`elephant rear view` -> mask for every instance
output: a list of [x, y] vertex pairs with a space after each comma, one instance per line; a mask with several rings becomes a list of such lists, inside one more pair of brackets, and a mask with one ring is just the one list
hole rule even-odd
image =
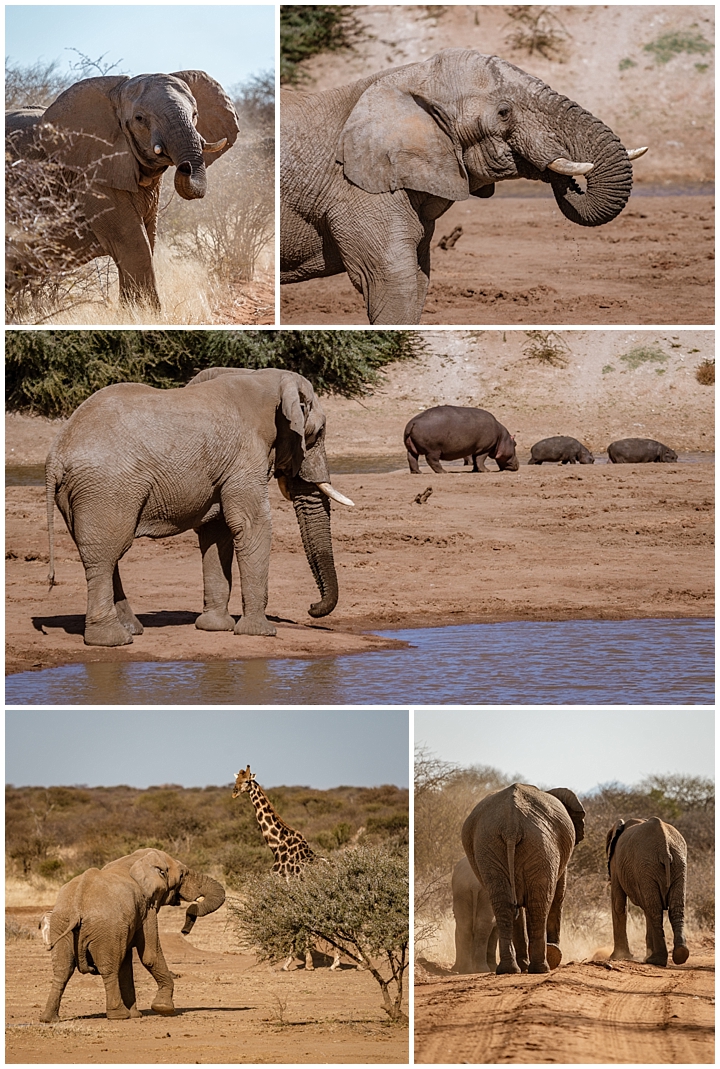
[[663, 967], [667, 965], [668, 954], [663, 926], [663, 912], [667, 910], [674, 937], [672, 958], [675, 964], [683, 964], [689, 957], [684, 931], [687, 862], [687, 847], [684, 838], [673, 826], [654, 817], [647, 819], [618, 820], [607, 834], [606, 847], [611, 896], [614, 942], [612, 958], [633, 960], [627, 937], [627, 899], [643, 910], [646, 920], [646, 963]]
[[[577, 225], [594, 227], [612, 221], [624, 208], [632, 188], [632, 163], [646, 148], [626, 150], [616, 135], [597, 118], [534, 77], [498, 57], [463, 48], [447, 48], [423, 62], [383, 70], [348, 85], [317, 94], [285, 93], [281, 108], [281, 283], [292, 283], [346, 272], [365, 302], [370, 323], [419, 324], [430, 277], [430, 248], [436, 220], [456, 201], [492, 197], [497, 182], [521, 178], [549, 183], [562, 214]], [[584, 191], [575, 179], [582, 176], [587, 183]]]
[[[162, 538], [194, 528], [197, 533], [202, 556], [204, 606], [195, 623], [202, 630], [273, 636], [277, 631], [266, 617], [272, 525], [267, 483], [273, 471], [282, 491], [294, 504], [305, 553], [322, 598], [308, 609], [315, 618], [329, 614], [337, 603], [338, 587], [331, 542], [329, 499], [353, 505], [331, 485], [324, 444], [325, 415], [310, 383], [297, 373], [277, 369], [243, 370], [211, 367], [183, 388], [162, 390], [135, 383], [122, 383], [97, 391], [76, 410], [55, 441], [46, 461], [46, 499], [50, 552], [49, 583], [54, 583], [53, 508], [57, 505], [78, 548], [86, 573], [88, 597], [84, 639], [87, 645], [115, 646], [129, 643], [144, 630], [124, 594], [118, 563], [137, 537]], [[240, 572], [243, 612], [237, 623], [228, 611], [234, 556]]]
[[462, 827], [462, 843], [474, 873], [487, 889], [498, 929], [500, 959], [497, 974], [521, 972], [523, 961], [517, 962], [516, 949], [523, 939], [518, 921], [524, 911], [527, 929], [529, 973], [544, 973], [558, 966], [562, 958], [559, 944], [562, 908], [565, 890], [567, 864], [575, 844], [583, 839], [585, 811], [576, 795], [565, 787], [545, 792], [531, 785], [514, 784], [481, 800], [469, 816]]

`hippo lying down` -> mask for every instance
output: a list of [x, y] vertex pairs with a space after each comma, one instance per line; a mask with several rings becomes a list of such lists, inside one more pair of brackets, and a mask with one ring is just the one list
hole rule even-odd
[[530, 458], [528, 464], [556, 463], [569, 464], [567, 463], [594, 464], [593, 454], [578, 440], [569, 436], [554, 436], [539, 441], [532, 446]]
[[628, 438], [612, 442], [608, 447], [607, 451], [609, 459], [612, 463], [675, 463], [678, 459], [677, 453], [667, 446], [655, 440], [639, 438]]

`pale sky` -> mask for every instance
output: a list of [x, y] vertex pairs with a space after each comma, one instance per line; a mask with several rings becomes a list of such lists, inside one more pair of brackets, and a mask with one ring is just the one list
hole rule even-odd
[[17, 787], [69, 785], [105, 786], [126, 785], [142, 788], [165, 784], [199, 787], [233, 782], [237, 771], [249, 763], [262, 787], [300, 785], [323, 789], [339, 786], [379, 786], [387, 783], [406, 788], [409, 782], [409, 715], [407, 711], [366, 709], [355, 711], [329, 710], [65, 710], [51, 711], [26, 709], [6, 711], [6, 782]]
[[167, 73], [187, 69], [202, 69], [228, 89], [262, 72], [273, 71], [275, 66], [275, 14], [273, 5], [197, 5], [172, 3], [165, 5], [9, 5], [5, 7], [5, 55], [10, 66], [25, 66], [57, 60], [63, 72], [80, 58], [70, 49], [76, 49], [95, 62], [104, 54], [104, 64], [118, 63], [111, 74]]
[[610, 711], [536, 711], [504, 709], [475, 711], [415, 710], [415, 745], [424, 745], [438, 758], [467, 767], [475, 764], [492, 766], [508, 775], [518, 774], [522, 781], [543, 787], [566, 786], [581, 794], [599, 785], [615, 781], [631, 786], [650, 774], [675, 773], [714, 778], [714, 714], [713, 710], [661, 709]]

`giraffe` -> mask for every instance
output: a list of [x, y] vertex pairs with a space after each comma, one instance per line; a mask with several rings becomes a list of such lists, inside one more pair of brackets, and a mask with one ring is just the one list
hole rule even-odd
[[[248, 793], [254, 808], [256, 817], [265, 841], [272, 851], [274, 859], [273, 871], [287, 880], [299, 876], [306, 865], [326, 860], [312, 850], [304, 836], [281, 819], [258, 783], [248, 764], [247, 768], [238, 772], [232, 794], [233, 799], [244, 793]], [[340, 962], [340, 952], [335, 948], [330, 948], [333, 955], [331, 970], [338, 969]], [[305, 960], [305, 969], [314, 969], [311, 952], [307, 950]], [[293, 959], [292, 953], [282, 965], [282, 971], [287, 971]]]

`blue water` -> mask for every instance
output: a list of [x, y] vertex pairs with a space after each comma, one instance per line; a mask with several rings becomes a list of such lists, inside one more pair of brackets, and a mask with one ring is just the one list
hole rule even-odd
[[6, 703], [19, 705], [188, 704], [277, 705], [602, 704], [714, 704], [714, 623], [703, 619], [617, 621], [511, 622], [378, 632], [411, 643], [410, 648], [311, 660], [281, 659], [211, 662], [143, 662], [75, 664], [7, 677]]

